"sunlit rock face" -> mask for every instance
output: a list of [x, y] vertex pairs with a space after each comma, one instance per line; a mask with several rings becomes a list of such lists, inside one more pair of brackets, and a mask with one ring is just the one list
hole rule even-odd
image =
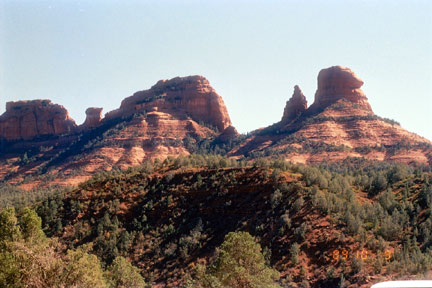
[[318, 87], [315, 96], [314, 104], [310, 108], [311, 112], [322, 110], [342, 99], [347, 100], [358, 105], [362, 109], [372, 112], [372, 109], [366, 96], [361, 89], [361, 87], [364, 83], [357, 75], [348, 68], [340, 66], [334, 66], [329, 68], [323, 69], [319, 72], [318, 79]]
[[141, 112], [150, 111], [155, 107], [161, 112], [168, 113], [172, 116], [182, 118], [189, 117], [193, 120], [211, 125], [222, 131], [231, 125], [231, 121], [226, 107], [222, 99], [211, 86], [208, 80], [202, 76], [189, 76], [187, 77], [178, 77], [168, 80], [161, 80], [148, 90], [140, 91], [122, 101], [120, 108], [111, 112], [106, 115], [107, 120], [118, 117], [123, 117]]
[[83, 128], [86, 129], [92, 128], [96, 127], [100, 125], [102, 120], [102, 112], [103, 108], [102, 108], [91, 107], [86, 110], [86, 119], [83, 125]]
[[0, 138], [8, 140], [26, 140], [48, 135], [56, 135], [69, 133], [74, 131], [77, 127], [74, 120], [69, 115], [67, 110], [62, 105], [54, 104], [49, 100], [33, 100], [29, 101], [24, 101], [8, 102], [6, 105], [6, 112], [0, 116]]

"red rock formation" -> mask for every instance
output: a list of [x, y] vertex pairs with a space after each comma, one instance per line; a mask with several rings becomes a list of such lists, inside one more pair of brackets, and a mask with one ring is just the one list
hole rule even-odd
[[354, 73], [348, 68], [340, 66], [334, 66], [320, 71], [318, 77], [318, 88], [315, 95], [315, 100], [309, 109], [313, 112], [320, 111], [339, 100], [344, 99], [353, 102], [363, 109], [372, 112], [371, 106], [368, 102], [367, 98], [360, 88], [363, 84], [363, 81]]
[[225, 105], [222, 99], [210, 85], [207, 79], [201, 76], [190, 76], [188, 77], [177, 77], [170, 80], [161, 80], [150, 89], [138, 92], [122, 101], [120, 108], [106, 114], [106, 120], [138, 113], [151, 111], [153, 107], [157, 107], [160, 112], [168, 113], [175, 117], [182, 118], [189, 117], [197, 122], [201, 122], [212, 125], [222, 131], [232, 124]]
[[[315, 97], [315, 102], [305, 111], [306, 104], [302, 102], [301, 92], [295, 88], [294, 95], [287, 103], [281, 122], [271, 126], [256, 131], [248, 139], [228, 153], [236, 157], [254, 152], [264, 151], [264, 155], [276, 155], [292, 162], [313, 163], [342, 161], [348, 157], [363, 157], [369, 159], [384, 161], [395, 161], [409, 164], [422, 163], [432, 165], [432, 142], [404, 129], [399, 125], [384, 120], [374, 114], [363, 92], [360, 88], [364, 83], [350, 69], [339, 66], [334, 66], [320, 71], [318, 78], [318, 87]], [[301, 111], [301, 116], [296, 120], [290, 121]]]
[[294, 86], [294, 91], [293, 95], [286, 103], [282, 119], [280, 120], [284, 123], [286, 123], [296, 118], [302, 114], [307, 108], [307, 101], [305, 97], [299, 87], [300, 86]]
[[83, 128], [85, 129], [92, 128], [96, 127], [100, 125], [102, 120], [102, 112], [103, 108], [102, 108], [91, 107], [86, 110], [86, 119], [84, 123], [83, 124]]
[[[123, 169], [139, 164], [148, 159], [163, 159], [167, 157], [189, 154], [196, 139], [215, 139], [221, 143], [234, 138], [238, 133], [232, 126], [224, 102], [203, 76], [192, 76], [160, 81], [150, 89], [138, 92], [124, 100], [119, 109], [110, 112], [101, 120], [102, 108], [90, 108], [86, 111], [87, 119], [78, 130], [64, 107], [53, 104], [48, 100], [12, 102], [7, 104], [7, 110], [0, 118], [0, 178], [12, 171], [18, 172], [10, 181], [20, 181], [22, 177], [47, 164], [54, 175], [69, 175], [68, 181], [58, 178], [54, 184], [74, 185], [87, 179], [91, 173], [119, 167]], [[297, 86], [291, 99], [287, 102], [281, 122], [253, 132], [229, 152], [228, 156], [240, 157], [255, 154], [260, 154], [303, 163], [318, 163], [324, 161], [341, 161], [348, 157], [364, 157], [370, 159], [396, 161], [406, 163], [432, 163], [432, 142], [407, 131], [399, 126], [374, 116], [366, 97], [360, 89], [363, 83], [351, 70], [338, 66], [322, 70], [319, 75], [315, 103], [307, 109], [306, 99]], [[44, 155], [27, 164], [22, 164], [17, 161], [26, 148], [44, 147], [39, 153]], [[70, 131], [83, 133], [71, 133], [62, 137], [36, 137], [44, 135], [62, 134]], [[90, 130], [86, 128], [96, 127], [103, 123], [104, 129]], [[3, 140], [33, 139], [33, 141], [5, 141]], [[218, 127], [219, 133], [209, 126]], [[52, 161], [54, 155], [62, 156]], [[85, 146], [85, 154], [79, 148]], [[62, 154], [62, 150], [72, 152]]]
[[239, 135], [239, 134], [236, 128], [232, 126], [228, 126], [217, 138], [217, 140], [221, 142], [226, 142], [234, 138]]
[[6, 112], [0, 116], [0, 137], [9, 140], [30, 139], [46, 135], [55, 135], [69, 133], [75, 130], [76, 126], [74, 120], [70, 118], [67, 110], [61, 105], [54, 104], [49, 100], [33, 100], [27, 101], [8, 102], [6, 105]]

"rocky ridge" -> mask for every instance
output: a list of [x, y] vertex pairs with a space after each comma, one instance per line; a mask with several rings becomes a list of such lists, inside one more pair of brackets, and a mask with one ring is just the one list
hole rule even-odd
[[[299, 87], [295, 85], [293, 95], [286, 104], [281, 121], [269, 127], [263, 128], [241, 137], [233, 126], [223, 101], [203, 76], [178, 77], [170, 80], [161, 80], [148, 90], [140, 91], [123, 100], [119, 108], [107, 113], [102, 119], [102, 108], [91, 107], [86, 110], [87, 120], [79, 126], [70, 118], [65, 108], [48, 100], [21, 101], [8, 103], [6, 112], [0, 116], [0, 177], [11, 183], [19, 183], [27, 175], [57, 175], [58, 179], [40, 182], [63, 185], [80, 183], [99, 171], [110, 170], [116, 167], [123, 169], [143, 163], [147, 159], [165, 159], [170, 156], [186, 155], [192, 153], [220, 153], [237, 158], [244, 157], [248, 159], [259, 157], [279, 158], [302, 163], [319, 163], [325, 161], [342, 161], [348, 157], [361, 157], [382, 161], [394, 161], [411, 164], [420, 163], [432, 165], [432, 143], [428, 140], [405, 130], [394, 121], [382, 118], [374, 114], [361, 88], [363, 81], [349, 69], [341, 66], [335, 66], [320, 71], [314, 103], [308, 108], [306, 99]], [[32, 182], [25, 187], [32, 188]]]
[[[91, 107], [86, 110], [86, 121], [78, 127], [72, 120], [63, 106], [53, 104], [48, 100], [39, 100], [12, 102], [7, 104], [7, 111], [0, 117], [0, 177], [12, 182], [19, 182], [26, 175], [52, 173], [66, 177], [68, 181], [58, 180], [53, 181], [59, 185], [79, 183], [99, 171], [110, 170], [115, 167], [123, 169], [140, 164], [147, 159], [164, 159], [170, 156], [186, 155], [190, 153], [188, 149], [201, 139], [215, 139], [220, 135], [218, 142], [226, 142], [238, 135], [230, 120], [227, 110], [222, 99], [211, 86], [207, 79], [201, 76], [189, 76], [160, 81], [150, 89], [138, 92], [123, 100], [119, 109], [109, 112], [102, 118], [102, 108]], [[22, 161], [24, 152], [29, 160]], [[32, 127], [33, 121], [37, 125]]]

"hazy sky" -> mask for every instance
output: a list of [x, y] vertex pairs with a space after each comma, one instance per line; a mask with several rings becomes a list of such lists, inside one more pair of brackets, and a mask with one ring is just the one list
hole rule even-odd
[[316, 88], [316, 79], [320, 69], [335, 65], [349, 66], [365, 83], [363, 88], [376, 114], [399, 121], [405, 128], [432, 140], [432, 0], [385, 1], [269, 1], [162, 1], [15, 1], [0, 0], [0, 113], [4, 112], [5, 102], [13, 100], [47, 98], [66, 107], [79, 125], [84, 121], [86, 108], [92, 106], [103, 107], [105, 113], [118, 107], [122, 99], [139, 90], [148, 89], [160, 79], [199, 74], [205, 76], [224, 100], [234, 125], [242, 133], [280, 121], [286, 101], [291, 97], [294, 85], [299, 84], [311, 105]]

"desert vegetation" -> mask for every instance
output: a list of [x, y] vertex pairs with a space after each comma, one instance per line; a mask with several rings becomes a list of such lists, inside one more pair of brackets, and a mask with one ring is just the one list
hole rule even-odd
[[[361, 285], [382, 279], [426, 274], [432, 264], [431, 243], [432, 215], [430, 209], [432, 198], [432, 175], [428, 166], [409, 167], [404, 165], [347, 158], [346, 162], [309, 166], [262, 158], [251, 161], [236, 160], [216, 155], [196, 154], [146, 162], [134, 168], [99, 173], [69, 192], [53, 191], [29, 202], [41, 221], [44, 237], [43, 251], [53, 251], [66, 267], [71, 253], [81, 253], [79, 257], [94, 260], [101, 268], [102, 281], [109, 286], [108, 271], [126, 266], [140, 274], [148, 285], [164, 283], [172, 287], [195, 285], [199, 287], [244, 287], [231, 281], [241, 283], [260, 283], [250, 287], [290, 287], [295, 285], [315, 287], [356, 284]], [[239, 260], [229, 253], [245, 253], [232, 251], [232, 247], [250, 247], [253, 252], [250, 256], [256, 266], [247, 266], [248, 260]], [[28, 242], [24, 236], [13, 236], [5, 246], [8, 255]], [[18, 204], [15, 218], [20, 219], [31, 212]], [[24, 235], [26, 230], [23, 220], [14, 220], [20, 235]], [[227, 271], [233, 271], [231, 280], [222, 277]], [[2, 213], [13, 214], [11, 208], [3, 208]], [[267, 271], [258, 277], [252, 271]], [[244, 241], [245, 245], [237, 245], [238, 241]], [[40, 249], [34, 246], [24, 249]], [[126, 262], [137, 268], [130, 268]]]

